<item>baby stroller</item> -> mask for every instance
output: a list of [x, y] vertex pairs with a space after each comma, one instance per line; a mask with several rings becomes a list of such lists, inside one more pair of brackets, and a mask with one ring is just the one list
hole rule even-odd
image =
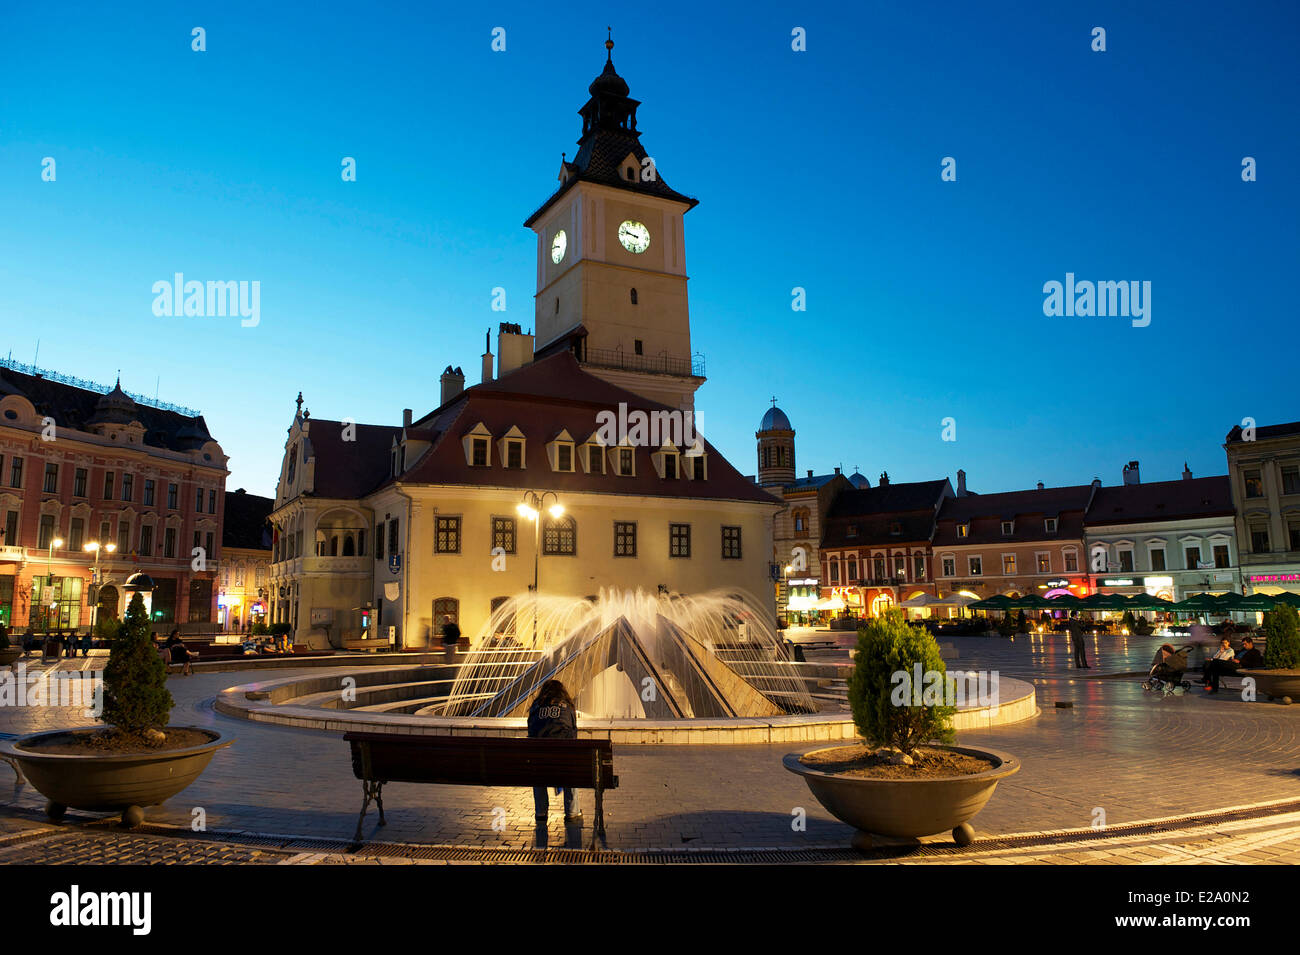
[[[1164, 644], [1156, 653], [1148, 677], [1141, 685], [1144, 690], [1161, 692], [1165, 695], [1181, 695], [1191, 687], [1191, 682], [1182, 678], [1188, 666], [1187, 654], [1194, 648], [1190, 643], [1175, 650], [1168, 644]], [[1170, 656], [1166, 659], [1161, 652], [1167, 649], [1171, 651]]]

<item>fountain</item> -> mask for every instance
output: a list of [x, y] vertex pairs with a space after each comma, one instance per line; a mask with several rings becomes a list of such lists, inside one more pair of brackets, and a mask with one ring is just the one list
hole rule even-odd
[[558, 678], [570, 689], [583, 719], [648, 719], [760, 718], [818, 711], [804, 681], [786, 659], [784, 644], [764, 615], [756, 614], [742, 596], [716, 591], [690, 596], [649, 594], [644, 591], [603, 590], [594, 599], [525, 593], [504, 600], [477, 634], [444, 703], [432, 711], [448, 716], [525, 717], [529, 704], [544, 681]]
[[[639, 745], [807, 743], [857, 738], [843, 687], [848, 662], [790, 662], [784, 641], [752, 598], [720, 591], [687, 596], [609, 589], [591, 598], [524, 592], [502, 601], [472, 640], [470, 650], [454, 664], [432, 654], [415, 665], [406, 654], [377, 654], [361, 666], [321, 665], [311, 673], [231, 687], [218, 695], [214, 709], [228, 716], [333, 732], [352, 730], [437, 735], [519, 736], [525, 732], [528, 708], [543, 682], [559, 678], [576, 699], [580, 735]], [[961, 706], [955, 720], [957, 729], [979, 729], [1030, 718], [1037, 713], [1032, 686], [1003, 677], [999, 704]]]

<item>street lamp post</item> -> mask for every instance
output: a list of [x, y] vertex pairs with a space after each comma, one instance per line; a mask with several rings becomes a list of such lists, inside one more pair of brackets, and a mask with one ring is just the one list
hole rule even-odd
[[523, 500], [517, 506], [517, 513], [534, 522], [535, 534], [534, 563], [534, 580], [531, 588], [534, 596], [533, 645], [536, 646], [539, 579], [540, 529], [541, 520], [540, 511], [544, 507], [547, 497], [552, 497], [556, 501], [547, 509], [553, 518], [560, 518], [564, 513], [564, 507], [558, 502], [558, 496], [555, 491], [535, 492], [530, 490], [525, 492]]
[[96, 586], [96, 599], [92, 607], [91, 628], [91, 635], [93, 641], [97, 620], [97, 614], [99, 602], [99, 589], [101, 585], [100, 576], [100, 557], [102, 552], [106, 551], [110, 554], [116, 550], [116, 545], [111, 542], [101, 545], [100, 541], [90, 541], [84, 545], [83, 550], [88, 553], [94, 553], [95, 557], [92, 573], [92, 579]]
[[[45, 587], [48, 607], [52, 608], [57, 605], [57, 601], [53, 600], [54, 593], [52, 573], [52, 554], [55, 549], [63, 546], [64, 542], [61, 538], [55, 537], [50, 540], [47, 555], [47, 574], [45, 578]], [[46, 610], [46, 630], [50, 629], [49, 624], [49, 618], [52, 610]], [[54, 629], [58, 630], [57, 625]]]

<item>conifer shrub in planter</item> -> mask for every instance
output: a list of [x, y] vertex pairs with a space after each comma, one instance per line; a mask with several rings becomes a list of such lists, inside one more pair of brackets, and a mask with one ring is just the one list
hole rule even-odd
[[98, 702], [103, 710], [95, 713], [106, 726], [42, 732], [0, 743], [0, 750], [17, 762], [34, 787], [48, 798], [47, 813], [56, 820], [70, 807], [99, 811], [121, 811], [125, 825], [136, 826], [143, 820], [143, 806], [158, 804], [187, 787], [207, 766], [216, 750], [235, 742], [216, 731], [199, 727], [167, 725], [174, 701], [166, 685], [166, 669], [152, 642], [148, 618], [140, 594], [135, 594], [111, 647]]
[[1264, 668], [1238, 671], [1241, 676], [1253, 678], [1259, 690], [1272, 699], [1281, 698], [1282, 702], [1287, 704], [1300, 695], [1300, 618], [1295, 607], [1280, 603], [1265, 614], [1261, 630], [1265, 640], [1263, 653]]
[[999, 780], [1019, 770], [1019, 761], [1005, 753], [953, 745], [954, 683], [942, 660], [937, 642], [924, 627], [908, 624], [901, 612], [893, 609], [860, 629], [854, 671], [849, 680], [849, 699], [855, 726], [865, 743], [827, 748], [784, 757], [785, 768], [804, 777], [815, 797], [833, 815], [857, 829], [853, 844], [861, 849], [871, 846], [871, 834], [911, 838], [952, 829], [955, 841], [964, 846], [974, 838], [968, 821], [988, 802]]

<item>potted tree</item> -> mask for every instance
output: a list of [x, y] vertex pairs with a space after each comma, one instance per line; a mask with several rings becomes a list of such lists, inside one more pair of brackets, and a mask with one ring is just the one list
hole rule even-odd
[[47, 815], [58, 820], [69, 807], [95, 811], [121, 811], [124, 824], [131, 828], [143, 822], [143, 806], [159, 804], [187, 787], [207, 766], [216, 750], [235, 742], [212, 729], [167, 725], [173, 700], [166, 686], [166, 669], [151, 640], [148, 618], [140, 594], [135, 594], [111, 647], [100, 698], [91, 703], [91, 710], [106, 726], [40, 732], [0, 743], [0, 751], [15, 761], [36, 789], [48, 798]]
[[1258, 689], [1272, 699], [1280, 698], [1284, 704], [1290, 704], [1295, 697], [1300, 696], [1300, 618], [1295, 607], [1279, 602], [1272, 610], [1267, 612], [1260, 630], [1265, 639], [1263, 652], [1264, 668], [1238, 670], [1240, 676], [1253, 678]]
[[849, 697], [856, 729], [866, 742], [785, 756], [784, 767], [803, 777], [816, 798], [833, 815], [857, 829], [853, 844], [859, 848], [870, 848], [872, 834], [912, 838], [950, 830], [959, 846], [970, 844], [974, 834], [969, 821], [986, 804], [1000, 780], [1020, 770], [1019, 760], [1002, 752], [951, 745], [956, 682], [947, 673], [936, 642], [925, 628], [908, 624], [900, 612], [893, 609], [860, 629], [854, 671], [849, 680]]

